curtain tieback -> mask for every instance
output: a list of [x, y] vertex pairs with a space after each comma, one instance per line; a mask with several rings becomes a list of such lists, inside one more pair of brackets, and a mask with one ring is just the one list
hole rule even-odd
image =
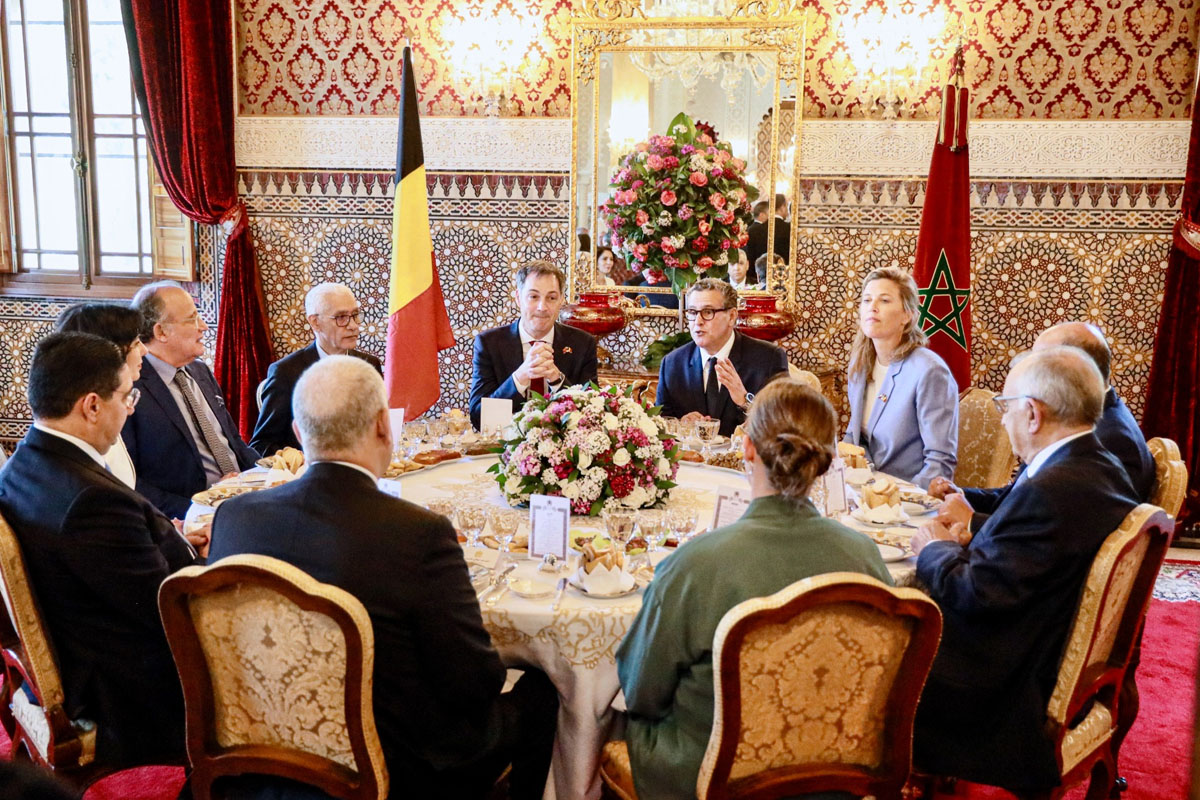
[[239, 200], [224, 213], [220, 218], [218, 223], [228, 239], [232, 237], [246, 228], [248, 224], [248, 215], [245, 203]]
[[1188, 258], [1200, 261], [1200, 224], [1181, 217], [1176, 223], [1173, 233], [1174, 244], [1182, 250]]

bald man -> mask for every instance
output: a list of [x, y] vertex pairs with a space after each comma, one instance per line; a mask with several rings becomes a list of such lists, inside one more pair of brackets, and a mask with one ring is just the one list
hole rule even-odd
[[1111, 351], [1103, 334], [1095, 325], [1082, 322], [1064, 322], [1050, 328], [1039, 335], [1032, 348], [1035, 352], [1051, 347], [1063, 345], [1079, 348], [1090, 356], [1099, 370], [1106, 387], [1103, 412], [1094, 430], [1102, 445], [1116, 456], [1127, 472], [1141, 501], [1147, 501], [1152, 493], [1156, 482], [1156, 467], [1143, 435], [1134, 417], [1110, 383]]
[[305, 297], [306, 319], [314, 334], [314, 342], [270, 365], [261, 390], [261, 406], [258, 421], [250, 442], [251, 446], [266, 457], [285, 447], [299, 448], [300, 444], [292, 429], [292, 392], [301, 374], [320, 359], [332, 355], [349, 355], [362, 359], [382, 375], [381, 362], [377, 357], [357, 349], [361, 320], [361, 308], [350, 288], [338, 283], [326, 282], [313, 287]]
[[527, 668], [510, 692], [500, 694], [507, 674], [483, 624], [456, 534], [448, 519], [378, 490], [376, 482], [391, 462], [392, 441], [383, 379], [361, 359], [332, 355], [309, 368], [296, 384], [293, 400], [295, 422], [309, 468], [302, 477], [285, 485], [230, 500], [219, 506], [213, 522], [212, 561], [234, 554], [255, 553], [287, 561], [318, 580], [341, 587], [362, 601], [371, 619], [375, 639], [374, 710], [388, 772], [403, 779], [391, 797], [483, 799], [510, 762], [509, 797], [541, 799], [547, 778], [556, 723], [557, 691], [543, 673]]

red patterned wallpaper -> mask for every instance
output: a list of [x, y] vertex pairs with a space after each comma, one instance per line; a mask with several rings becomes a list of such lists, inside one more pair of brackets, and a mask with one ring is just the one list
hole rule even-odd
[[[413, 41], [424, 113], [442, 116], [476, 115], [481, 109], [455, 90], [454, 30], [470, 20], [486, 29], [494, 13], [519, 22], [532, 39], [521, 58], [507, 114], [515, 116], [569, 116], [571, 0], [263, 0], [237, 0], [239, 104], [241, 113], [257, 115], [392, 115], [398, 105], [399, 51], [406, 35]], [[950, 32], [963, 23], [974, 118], [1128, 119], [1187, 118], [1196, 58], [1198, 0], [901, 0], [893, 6], [906, 13], [943, 12]], [[821, 117], [860, 117], [879, 113], [865, 109], [858, 75], [841, 35], [871, 7], [880, 8], [882, 0], [803, 0], [812, 11], [805, 93], [807, 115]], [[936, 114], [952, 41], [948, 40], [931, 48], [919, 85], [925, 87], [900, 116], [920, 119]]]

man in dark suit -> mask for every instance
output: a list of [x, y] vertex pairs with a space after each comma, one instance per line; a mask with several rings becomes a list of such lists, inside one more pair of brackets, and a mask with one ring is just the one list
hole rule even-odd
[[[1047, 704], [1082, 587], [1100, 545], [1139, 501], [1121, 465], [1100, 443], [1093, 429], [1103, 407], [1104, 383], [1088, 355], [1073, 347], [1055, 347], [1028, 354], [1012, 368], [999, 401], [1005, 408], [1003, 422], [1015, 452], [1029, 465], [1011, 485], [1000, 489], [966, 491], [970, 506], [964, 516], [924, 525], [912, 539], [918, 556], [917, 572], [945, 617], [942, 641], [919, 706], [915, 731], [914, 765], [922, 771], [996, 785], [1018, 793], [1043, 790], [1058, 784], [1059, 771], [1044, 725]], [[991, 514], [972, 539], [968, 529], [971, 507]]]
[[764, 199], [756, 202], [752, 209], [752, 220], [747, 230], [748, 240], [744, 248], [749, 265], [749, 269], [745, 281], [754, 284], [760, 280], [757, 265], [759, 258], [767, 252], [767, 225], [770, 208], [770, 202]]
[[204, 354], [203, 335], [207, 328], [190, 295], [175, 283], [162, 282], [144, 286], [134, 297], [133, 306], [143, 314], [142, 340], [148, 350], [139, 379], [134, 383], [144, 397], [139, 408], [121, 432], [137, 474], [136, 489], [165, 513], [183, 519], [194, 495], [226, 476], [253, 467], [260, 455], [244, 443], [224, 403], [220, 390], [209, 367], [198, 359]]
[[382, 375], [382, 364], [377, 357], [356, 349], [360, 327], [361, 308], [350, 289], [339, 283], [322, 283], [311, 289], [305, 297], [306, 318], [316, 337], [312, 344], [270, 365], [260, 391], [261, 400], [259, 418], [249, 446], [260, 454], [268, 456], [285, 447], [300, 448], [299, 443], [292, 429], [291, 393], [301, 374], [320, 358], [330, 355], [350, 355], [367, 361]]
[[780, 347], [736, 333], [737, 293], [728, 283], [714, 278], [703, 278], [691, 286], [686, 297], [686, 314], [693, 341], [669, 353], [661, 362], [656, 402], [663, 407], [662, 414], [687, 420], [708, 418], [720, 420], [720, 435], [729, 436], [744, 419], [754, 396], [769, 380], [789, 369], [786, 355]]
[[[774, 222], [773, 253], [781, 258], [785, 264], [790, 262], [790, 229], [788, 200], [784, 194], [778, 192], [774, 198]], [[747, 255], [754, 273], [754, 283], [767, 279], [765, 273], [756, 271], [759, 258], [767, 252], [767, 242], [768, 221], [764, 213], [761, 224], [758, 220], [758, 214], [755, 210], [755, 220], [748, 228], [749, 239], [746, 246]]]
[[374, 705], [376, 722], [390, 774], [400, 777], [392, 797], [475, 798], [484, 796], [508, 763], [513, 763], [510, 784], [511, 797], [541, 798], [546, 781], [555, 729], [557, 694], [545, 675], [528, 669], [510, 693], [501, 694], [506, 671], [486, 632], [455, 531], [447, 519], [379, 491], [376, 482], [390, 464], [392, 441], [383, 381], [370, 365], [354, 357], [332, 356], [309, 368], [297, 383], [294, 395], [295, 420], [309, 466], [304, 476], [281, 487], [234, 498], [219, 506], [213, 524], [212, 560], [239, 553], [255, 553], [286, 560], [321, 581], [341, 587], [361, 600], [371, 618], [375, 643]]
[[172, 572], [197, 560], [196, 554], [172, 524], [147, 500], [109, 473], [104, 457], [140, 398], [120, 350], [112, 343], [88, 333], [53, 333], [38, 344], [30, 370], [28, 396], [35, 423], [0, 475], [0, 512], [17, 537], [61, 675], [67, 715], [97, 724], [97, 759], [116, 765], [180, 759], [184, 752], [182, 694], [159, 617], [156, 598], [160, 583]]
[[472, 386], [470, 396], [470, 413], [473, 424], [479, 429], [483, 397], [512, 399], [516, 411], [534, 391], [545, 396], [563, 386], [594, 382], [597, 377], [596, 340], [589, 334], [556, 321], [564, 300], [565, 276], [559, 268], [546, 261], [535, 260], [523, 265], [516, 274], [517, 294], [520, 317], [517, 322], [483, 331], [476, 337], [474, 345]]

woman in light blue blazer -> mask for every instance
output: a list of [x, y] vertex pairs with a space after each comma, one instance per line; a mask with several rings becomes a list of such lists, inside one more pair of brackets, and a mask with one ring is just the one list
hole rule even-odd
[[917, 288], [909, 272], [893, 266], [872, 270], [865, 278], [860, 303], [860, 328], [852, 348], [847, 381], [851, 415], [844, 441], [863, 446], [875, 469], [926, 488], [936, 476], [952, 479], [957, 461], [958, 399], [956, 382], [944, 361], [926, 346], [927, 340], [919, 325], [919, 305]]

